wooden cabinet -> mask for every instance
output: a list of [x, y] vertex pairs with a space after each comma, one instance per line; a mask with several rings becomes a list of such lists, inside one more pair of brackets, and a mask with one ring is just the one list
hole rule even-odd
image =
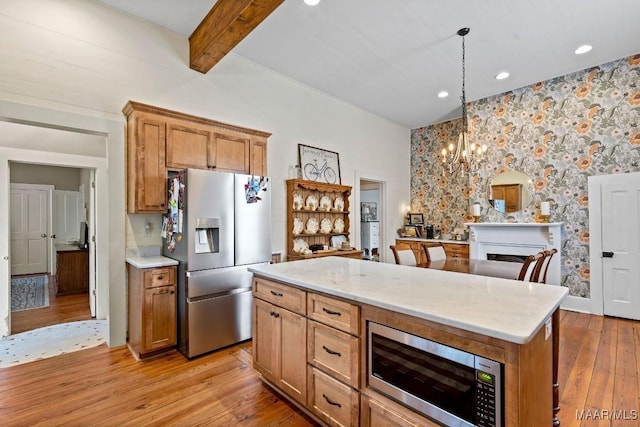
[[190, 123], [185, 121], [171, 120], [167, 120], [166, 157], [166, 167], [170, 169], [182, 169], [186, 168], [207, 169], [215, 167], [215, 162], [214, 133], [210, 127], [196, 123]]
[[[368, 293], [354, 293], [352, 299], [342, 298], [295, 285], [296, 279], [290, 279], [284, 274], [282, 281], [293, 280], [291, 285], [255, 275], [253, 281], [253, 292], [255, 304], [253, 355], [254, 366], [277, 391], [292, 397], [291, 401], [310, 414], [323, 425], [342, 426], [406, 427], [415, 426], [435, 427], [439, 424], [409, 407], [387, 397], [368, 384], [366, 329], [373, 322], [447, 345], [503, 364], [504, 425], [508, 427], [523, 426], [543, 426], [552, 424], [552, 359], [553, 342], [546, 327], [540, 327], [530, 341], [520, 344], [447, 325], [397, 311], [365, 304], [354, 300]], [[306, 355], [306, 389], [300, 374], [305, 367], [301, 360]], [[331, 292], [341, 291], [317, 285]], [[306, 340], [301, 334], [306, 326], [307, 332]], [[281, 377], [287, 368], [286, 378]], [[289, 358], [283, 359], [286, 352]]]
[[344, 251], [340, 250], [323, 250], [310, 254], [304, 254], [301, 250], [316, 245], [321, 245], [329, 247], [332, 236], [344, 236], [345, 240], [350, 241], [349, 197], [351, 193], [351, 187], [347, 186], [296, 179], [288, 179], [287, 184], [287, 260], [295, 260], [326, 256], [345, 256], [358, 259], [362, 259], [362, 251], [354, 249]]
[[88, 292], [89, 286], [89, 276], [88, 249], [68, 248], [64, 249], [56, 249], [57, 268], [56, 273], [56, 295], [62, 295]]
[[505, 212], [515, 212], [521, 210], [521, 184], [505, 184], [501, 185], [492, 185], [491, 188], [493, 200], [500, 199], [505, 200]]
[[262, 176], [267, 175], [267, 142], [266, 138], [259, 137], [255, 136], [257, 137], [252, 138], [250, 145], [251, 160], [250, 161], [250, 174]]
[[165, 122], [160, 117], [142, 112], [132, 112], [127, 121], [127, 206], [129, 212], [149, 213], [166, 211], [166, 200], [167, 186], [165, 166], [165, 150], [166, 128]]
[[469, 247], [468, 243], [440, 242], [431, 240], [419, 239], [412, 240], [410, 239], [396, 239], [396, 245], [401, 244], [409, 245], [414, 253], [418, 264], [423, 264], [427, 262], [425, 251], [423, 246], [429, 246], [442, 245], [446, 253], [447, 257], [469, 258]]
[[318, 418], [331, 425], [357, 425], [359, 414], [360, 358], [360, 322], [359, 307], [337, 299], [316, 294], [257, 277], [253, 280], [254, 310], [253, 365], [265, 380], [309, 410]]
[[167, 171], [188, 168], [205, 169], [259, 175], [266, 175], [266, 146], [269, 133], [235, 126], [199, 117], [129, 101], [122, 110], [127, 118], [127, 209], [129, 213], [162, 213], [166, 212], [167, 180]]
[[305, 405], [307, 398], [306, 343], [306, 332], [307, 320], [304, 314], [306, 292], [258, 279], [254, 283], [254, 316], [253, 349], [253, 367], [267, 380], [301, 404]]
[[177, 317], [176, 266], [140, 269], [128, 264], [128, 316], [129, 322], [128, 345], [135, 357], [140, 359], [174, 347], [177, 341]]

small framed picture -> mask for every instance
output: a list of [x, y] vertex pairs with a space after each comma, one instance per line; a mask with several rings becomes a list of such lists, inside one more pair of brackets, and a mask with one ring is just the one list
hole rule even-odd
[[419, 237], [419, 235], [415, 226], [405, 226], [403, 229], [403, 237]]
[[424, 224], [424, 220], [423, 215], [422, 213], [409, 213], [409, 225], [420, 225]]
[[378, 221], [377, 214], [377, 203], [373, 202], [361, 202], [361, 221], [365, 222], [374, 221]]

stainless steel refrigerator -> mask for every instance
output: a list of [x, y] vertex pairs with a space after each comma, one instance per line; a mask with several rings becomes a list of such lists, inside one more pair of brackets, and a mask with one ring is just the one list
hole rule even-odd
[[245, 340], [252, 338], [252, 304], [251, 285], [252, 275], [247, 270], [247, 266], [271, 262], [271, 203], [269, 178], [194, 169], [187, 169], [169, 176], [169, 209], [163, 225], [163, 255], [178, 260], [178, 349], [189, 358]]

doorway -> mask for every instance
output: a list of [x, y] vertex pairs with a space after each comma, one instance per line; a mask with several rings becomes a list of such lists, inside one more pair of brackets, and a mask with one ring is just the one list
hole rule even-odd
[[[84, 189], [82, 196], [78, 193], [78, 199], [83, 201], [82, 211], [77, 213], [79, 219], [80, 215], [87, 215], [94, 236], [95, 221], [94, 196], [97, 169], [104, 180], [106, 149], [106, 137], [84, 134], [68, 130], [48, 128], [27, 123], [0, 122], [0, 170], [2, 177], [0, 188], [6, 188], [6, 197], [17, 204], [34, 206], [47, 205], [46, 226], [37, 226], [49, 256], [44, 255], [45, 267], [32, 271], [26, 271], [16, 267], [13, 257], [33, 259], [28, 248], [22, 251], [28, 255], [20, 257], [7, 236], [15, 234], [17, 213], [26, 209], [11, 209], [12, 203], [5, 207], [0, 216], [5, 216], [7, 233], [2, 241], [2, 248], [6, 244], [7, 256], [3, 257], [6, 267], [6, 280], [0, 281], [3, 296], [0, 300], [4, 320], [0, 333], [4, 336], [14, 333], [70, 321], [89, 319], [93, 317], [106, 318], [106, 312], [98, 313], [95, 302], [99, 295], [95, 264], [96, 254], [95, 242], [91, 241], [86, 251], [89, 274], [89, 291], [75, 297], [79, 302], [55, 304], [57, 296], [55, 262], [55, 243], [52, 237], [53, 217], [52, 206], [54, 188], [66, 189], [65, 184], [69, 179], [69, 173], [75, 174], [76, 178], [72, 188], [77, 193]], [[17, 274], [40, 275], [40, 280], [25, 280], [21, 283], [31, 286], [35, 282], [44, 282], [49, 304], [47, 311], [41, 308], [11, 312], [12, 294], [11, 278]], [[46, 203], [31, 203], [37, 199], [15, 191], [16, 187], [29, 190], [36, 188], [48, 189]], [[11, 323], [17, 319], [19, 323], [13, 328]], [[36, 246], [32, 241], [22, 246]], [[77, 237], [80, 229], [78, 224], [75, 233]], [[41, 303], [42, 299], [38, 294], [37, 298]]]
[[590, 264], [591, 302], [592, 313], [640, 320], [640, 225], [638, 221], [640, 214], [640, 173], [619, 174], [590, 177], [588, 182], [589, 200]]
[[356, 246], [362, 249], [363, 253], [363, 259], [378, 262], [385, 262], [385, 255], [386, 251], [382, 250], [386, 244], [385, 228], [386, 202], [386, 183], [383, 179], [375, 177], [372, 174], [360, 173], [356, 171], [356, 184], [354, 189], [355, 201], [354, 217], [356, 241]]
[[[95, 318], [95, 268], [90, 269], [88, 242], [84, 241], [82, 229], [86, 223], [92, 225], [91, 213], [95, 211], [91, 203], [93, 199], [91, 192], [94, 173], [93, 169], [86, 169], [17, 162], [10, 162], [10, 185], [11, 191], [10, 206], [11, 240], [10, 275], [12, 282], [10, 297], [13, 305], [11, 313], [11, 335], [56, 324]], [[25, 295], [38, 300], [39, 304], [29, 305], [30, 300]], [[45, 292], [44, 298], [40, 298], [37, 292]], [[62, 266], [59, 276], [57, 269], [58, 265]]]

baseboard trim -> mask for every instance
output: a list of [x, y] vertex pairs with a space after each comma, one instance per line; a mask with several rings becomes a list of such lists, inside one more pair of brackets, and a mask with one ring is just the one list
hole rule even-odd
[[592, 314], [591, 307], [591, 299], [573, 296], [567, 296], [565, 300], [561, 304], [560, 308], [566, 310], [579, 312], [583, 313]]

